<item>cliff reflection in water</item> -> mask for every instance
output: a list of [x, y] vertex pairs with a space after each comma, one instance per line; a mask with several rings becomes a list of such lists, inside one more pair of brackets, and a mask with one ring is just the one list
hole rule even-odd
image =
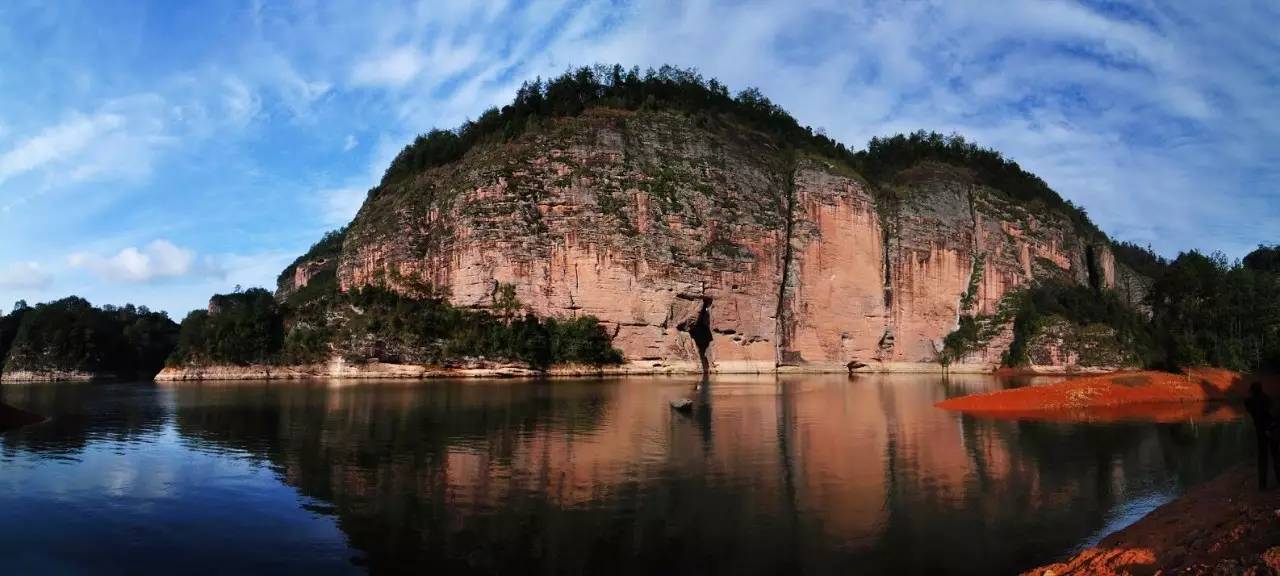
[[1244, 441], [1239, 424], [1091, 425], [976, 420], [939, 410], [931, 405], [947, 395], [996, 385], [988, 378], [943, 382], [932, 376], [837, 377], [717, 379], [688, 417], [669, 410], [668, 400], [689, 394], [693, 383], [675, 380], [365, 384], [350, 386], [281, 383], [183, 386], [172, 389], [177, 431], [200, 450], [243, 451], [268, 460], [286, 482], [310, 498], [330, 503], [340, 528], [374, 571], [447, 570], [469, 572], [731, 572], [735, 573], [932, 570], [979, 573], [1014, 572], [1061, 554], [1108, 522], [1111, 509], [1132, 498], [1168, 494], [1178, 485], [1199, 482], [1242, 456]]

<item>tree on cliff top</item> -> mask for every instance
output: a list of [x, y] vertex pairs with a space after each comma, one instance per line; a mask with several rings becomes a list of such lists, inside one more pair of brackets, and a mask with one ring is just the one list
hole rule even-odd
[[956, 134], [948, 135], [921, 130], [907, 135], [901, 134], [885, 138], [873, 137], [866, 149], [855, 154], [855, 166], [864, 177], [875, 183], [888, 182], [898, 173], [927, 160], [942, 162], [971, 169], [978, 181], [999, 191], [1023, 205], [1042, 205], [1069, 218], [1079, 233], [1102, 238], [1102, 233], [1091, 221], [1084, 210], [1057, 194], [1039, 177], [1022, 169], [1017, 163], [1007, 159], [998, 151], [981, 147]]
[[321, 259], [337, 259], [341, 254], [342, 246], [346, 236], [349, 226], [343, 226], [342, 228], [328, 231], [302, 255], [297, 258], [284, 269], [277, 277], [277, 287], [281, 286], [286, 282], [291, 282], [295, 271], [299, 265], [306, 262]]
[[208, 309], [193, 311], [182, 321], [178, 344], [169, 362], [180, 364], [200, 364], [223, 363], [242, 365], [274, 362], [282, 347], [284, 338], [282, 313], [271, 293], [261, 288], [251, 288], [247, 291], [216, 295], [211, 298]]
[[1167, 271], [1169, 264], [1168, 260], [1158, 255], [1149, 247], [1142, 247], [1134, 243], [1121, 241], [1112, 243], [1112, 251], [1117, 261], [1123, 263], [1136, 272], [1152, 279], [1158, 278]]
[[510, 139], [521, 134], [544, 118], [575, 116], [590, 108], [599, 106], [633, 110], [664, 109], [696, 113], [722, 114], [773, 137], [783, 144], [816, 152], [851, 164], [853, 157], [845, 147], [808, 127], [801, 127], [792, 116], [753, 88], [745, 89], [734, 98], [723, 84], [714, 79], [706, 80], [696, 70], [665, 66], [642, 73], [636, 66], [630, 69], [615, 65], [577, 68], [544, 82], [539, 78], [521, 85], [510, 105], [487, 110], [478, 118], [452, 130], [434, 129], [418, 137], [398, 154], [386, 171], [382, 180], [383, 186], [402, 180], [425, 169], [456, 161], [474, 146], [485, 141]]
[[632, 110], [675, 110], [692, 114], [720, 116], [771, 137], [778, 145], [810, 152], [843, 164], [858, 172], [874, 184], [886, 182], [897, 173], [923, 160], [941, 161], [973, 169], [978, 180], [1004, 193], [1014, 200], [1030, 204], [1038, 203], [1069, 218], [1082, 234], [1102, 236], [1083, 209], [1060, 197], [1042, 179], [1024, 170], [998, 152], [969, 143], [962, 137], [921, 131], [907, 135], [871, 139], [866, 150], [857, 153], [819, 131], [799, 124], [791, 115], [754, 88], [746, 88], [733, 97], [725, 85], [714, 79], [706, 80], [696, 70], [667, 66], [645, 72], [616, 65], [577, 68], [544, 82], [539, 78], [521, 85], [511, 104], [485, 111], [480, 117], [453, 130], [433, 129], [419, 136], [398, 154], [384, 174], [381, 184], [371, 194], [429, 168], [455, 162], [477, 144], [514, 138], [544, 118], [575, 116], [592, 107], [608, 107]]

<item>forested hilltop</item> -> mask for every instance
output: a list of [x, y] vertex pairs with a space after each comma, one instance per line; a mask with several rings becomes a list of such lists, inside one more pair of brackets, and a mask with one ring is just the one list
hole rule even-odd
[[137, 307], [133, 305], [95, 307], [82, 298], [74, 296], [55, 301], [31, 306], [19, 300], [9, 313], [0, 318], [0, 358], [4, 362], [0, 378], [5, 381], [119, 379], [149, 379], [159, 372], [177, 342], [178, 327], [164, 312], [152, 312], [146, 306]]

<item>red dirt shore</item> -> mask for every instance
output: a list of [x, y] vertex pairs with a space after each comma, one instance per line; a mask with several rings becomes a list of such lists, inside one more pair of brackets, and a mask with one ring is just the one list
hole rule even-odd
[[[1249, 384], [1256, 378], [1228, 370], [1207, 368], [1189, 369], [1183, 374], [1152, 371], [1132, 371], [1076, 378], [1049, 385], [1032, 386], [953, 398], [938, 403], [937, 407], [989, 416], [1012, 418], [1036, 416], [1052, 419], [1055, 414], [1064, 419], [1122, 419], [1134, 416], [1148, 416], [1155, 420], [1176, 420], [1191, 416], [1229, 419], [1239, 415], [1238, 408], [1204, 403], [1242, 398], [1247, 394]], [[1275, 378], [1268, 378], [1265, 384], [1269, 392], [1275, 394], [1280, 388]]]
[[1244, 574], [1249, 575], [1280, 574], [1280, 489], [1258, 491], [1254, 466], [1241, 465], [1153, 511], [1134, 524], [1106, 537], [1097, 545], [1064, 562], [1041, 567], [1025, 572], [1024, 576], [1167, 574]]

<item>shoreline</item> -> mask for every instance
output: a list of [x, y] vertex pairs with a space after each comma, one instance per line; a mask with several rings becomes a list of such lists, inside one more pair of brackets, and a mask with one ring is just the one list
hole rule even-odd
[[1045, 565], [1022, 572], [1023, 576], [1111, 575], [1168, 573], [1215, 574], [1266, 574], [1280, 572], [1280, 487], [1261, 492], [1257, 487], [1254, 465], [1238, 464], [1215, 478], [1186, 492], [1177, 498], [1155, 509], [1134, 523], [1105, 537], [1097, 544], [1064, 561]]
[[[576, 377], [641, 376], [700, 376], [702, 367], [698, 361], [642, 360], [607, 366], [569, 365], [554, 366], [545, 371], [534, 370], [525, 364], [471, 360], [448, 366], [373, 362], [367, 363], [349, 363], [339, 357], [326, 362], [288, 365], [260, 364], [243, 365], [219, 364], [163, 368], [152, 380], [159, 382], [238, 380], [366, 379], [370, 380], [391, 379]], [[1117, 373], [1103, 369], [1068, 366], [1040, 366], [1028, 368], [1010, 369], [988, 364], [964, 364], [945, 366], [935, 362], [875, 362], [851, 368], [845, 364], [831, 362], [781, 366], [765, 361], [723, 361], [713, 363], [710, 375], [879, 374], [991, 375], [1001, 377], [1034, 376], [1091, 376]], [[117, 374], [59, 370], [25, 370], [0, 374], [0, 383], [28, 384], [64, 382], [108, 382], [122, 380]]]
[[[355, 379], [513, 378], [522, 377], [580, 377], [670, 375], [701, 376], [701, 367], [698, 361], [635, 361], [609, 366], [565, 365], [552, 367], [545, 371], [534, 370], [524, 364], [491, 362], [475, 360], [454, 366], [384, 363], [376, 362], [356, 364], [338, 358], [322, 363], [294, 365], [257, 364], [244, 366], [220, 364], [200, 366], [166, 367], [153, 379], [158, 382], [176, 382], [214, 380], [295, 380], [332, 378]], [[771, 362], [755, 361], [727, 361], [713, 363], [711, 375], [774, 374], [950, 374], [1012, 376], [1021, 375], [1071, 376], [1099, 373], [1092, 370], [1082, 371], [1067, 367], [1039, 367], [1033, 370], [1009, 372], [987, 364], [965, 364], [946, 367], [934, 362], [888, 362], [868, 364], [852, 369], [842, 363], [816, 363], [778, 366]]]
[[113, 373], [97, 373], [74, 370], [18, 370], [0, 374], [0, 383], [39, 383], [72, 382], [113, 381], [120, 379]]

